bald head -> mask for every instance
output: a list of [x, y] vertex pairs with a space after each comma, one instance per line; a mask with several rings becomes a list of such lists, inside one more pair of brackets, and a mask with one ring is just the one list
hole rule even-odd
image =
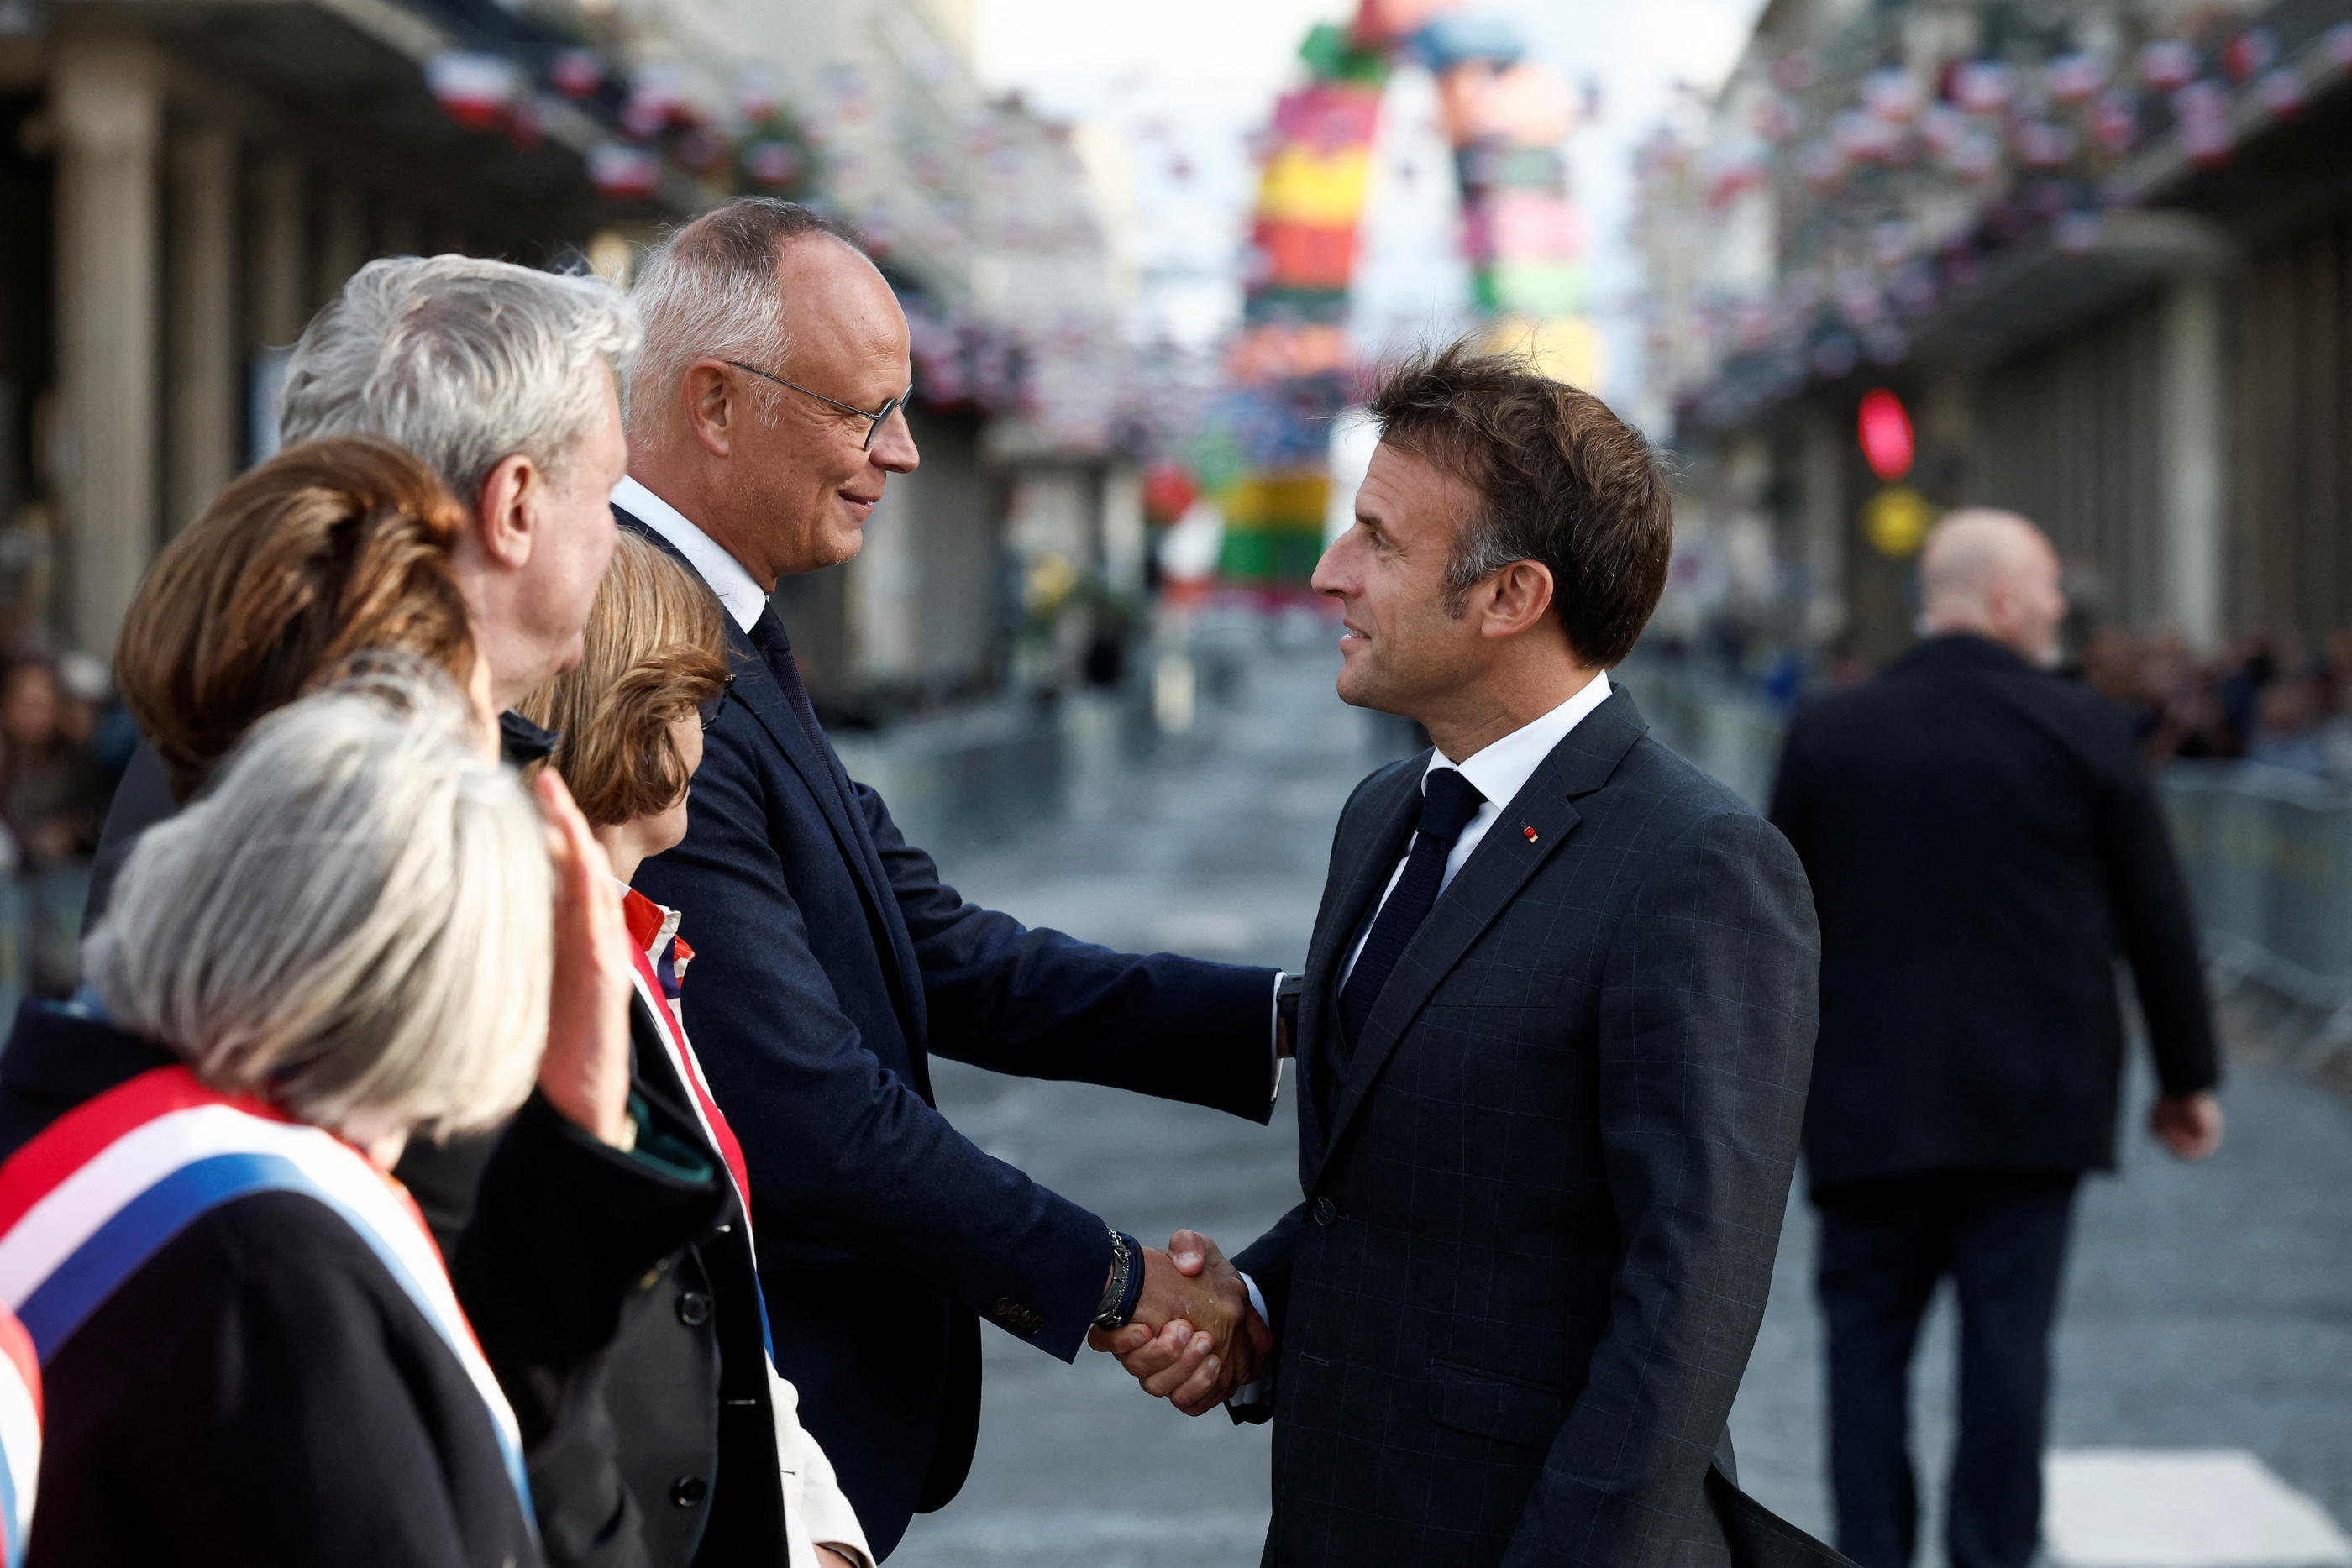
[[2040, 529], [2019, 514], [1989, 508], [1963, 508], [1948, 514], [1929, 534], [1921, 558], [1922, 629], [1927, 635], [1975, 634], [2003, 644], [2032, 663], [2053, 664], [2058, 658], [2057, 632], [2066, 612], [2056, 553]]

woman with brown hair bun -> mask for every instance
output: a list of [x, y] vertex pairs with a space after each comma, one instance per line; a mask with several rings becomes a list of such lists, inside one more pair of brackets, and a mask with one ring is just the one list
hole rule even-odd
[[[684, 1032], [676, 998], [691, 952], [676, 936], [679, 915], [623, 885], [635, 989], [631, 1021], [637, 1088], [688, 1117], [703, 1156], [729, 1173], [723, 1222], [675, 1259], [649, 1289], [663, 1299], [634, 1312], [607, 1356], [599, 1394], [615, 1434], [616, 1477], [637, 1506], [649, 1563], [661, 1565], [772, 1563], [799, 1568], [839, 1568], [871, 1563], [864, 1532], [819, 1444], [799, 1426], [797, 1391], [774, 1370], [758, 1279], [744, 1157]], [[562, 736], [548, 763], [562, 775], [625, 885], [642, 862], [684, 839], [691, 779], [702, 758], [702, 735], [732, 683], [720, 605], [686, 568], [643, 537], [625, 531], [593, 601], [580, 662], [524, 699], [521, 713]], [[505, 1365], [492, 1354], [501, 1378], [528, 1386], [529, 1369]]]
[[465, 603], [450, 573], [450, 557], [467, 520], [463, 508], [427, 466], [400, 447], [372, 438], [339, 437], [292, 447], [237, 480], [157, 556], [127, 612], [117, 653], [117, 682], [125, 705], [163, 761], [174, 799], [184, 805], [257, 718], [328, 680], [350, 657], [370, 649], [404, 651], [442, 669], [479, 697], [480, 673]]

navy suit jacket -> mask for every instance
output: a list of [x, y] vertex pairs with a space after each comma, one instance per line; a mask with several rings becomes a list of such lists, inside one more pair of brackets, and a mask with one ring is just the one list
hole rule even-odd
[[1351, 1051], [1339, 1045], [1334, 979], [1412, 832], [1427, 753], [1372, 774], [1344, 808], [1310, 950], [1302, 1006], [1298, 1095], [1305, 1201], [1236, 1260], [1265, 1293], [1278, 1343], [1274, 1396], [1274, 1513], [1264, 1562], [1287, 1568], [1536, 1568], [1833, 1563], [1842, 1560], [1739, 1493], [1730, 1479], [1726, 1421], [1759, 1325], [1796, 1155], [1816, 1014], [1817, 931], [1802, 870], [1781, 836], [1727, 790], [1655, 742], [1621, 690], [1559, 743], [1461, 867], [1399, 959]]
[[[930, 856], [904, 841], [877, 793], [848, 779], [831, 747], [811, 737], [764, 662], [730, 618], [727, 625], [736, 684], [706, 740], [684, 843], [643, 865], [635, 882], [649, 896], [683, 913], [680, 932], [697, 954], [683, 997], [683, 1022], [747, 1156], [760, 1265], [779, 1369], [798, 1386], [803, 1423], [824, 1446], [877, 1555], [895, 1546], [913, 1512], [941, 1507], [961, 1486], [976, 1438], [979, 1391], [977, 1315], [1067, 1361], [1082, 1344], [1110, 1270], [1105, 1221], [971, 1145], [936, 1109], [928, 1062], [932, 1052], [1002, 1071], [1122, 1087], [1270, 1121], [1273, 970], [1114, 953], [970, 905], [943, 883]], [[670, 548], [625, 512], [622, 523]]]
[[2160, 804], [2122, 714], [2084, 683], [2034, 668], [2007, 648], [1969, 634], [1925, 640], [1866, 685], [1821, 697], [1800, 710], [1786, 739], [1770, 812], [1808, 870], [1823, 928], [1822, 1017], [1806, 1133], [1808, 1176], [1816, 1188], [1939, 1170], [2084, 1170], [2113, 1167], [2125, 1040], [2114, 965], [2130, 959], [2158, 1080], [2169, 1094], [2213, 1088], [2221, 1068], [2193, 918]]

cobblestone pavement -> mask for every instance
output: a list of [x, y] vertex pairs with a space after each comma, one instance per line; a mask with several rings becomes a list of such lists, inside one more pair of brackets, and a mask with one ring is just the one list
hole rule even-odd
[[[2300, 1079], [2241, 1061], [2229, 1088], [2230, 1144], [2210, 1165], [2182, 1168], [2133, 1137], [2122, 1176], [2092, 1183], [2081, 1206], [2061, 1337], [2053, 1439], [2060, 1448], [2245, 1448], [2344, 1521], [2352, 1521], [2352, 1104]], [[1302, 962], [1339, 808], [1358, 779], [1395, 749], [1392, 735], [1330, 695], [1334, 662], [1320, 651], [1260, 656], [1192, 735], [1163, 740], [1150, 757], [1072, 781], [1063, 811], [991, 844], [934, 846], [966, 895], [1029, 920], [1125, 947], [1296, 967]], [[988, 1332], [980, 1453], [961, 1499], [917, 1524], [893, 1561], [923, 1568], [1246, 1568], [1256, 1562], [1268, 1507], [1267, 1434], [1213, 1415], [1194, 1422], [1144, 1398], [1108, 1359], [1085, 1352], [1074, 1368]], [[955, 1123], [986, 1147], [1150, 1241], [1189, 1223], [1238, 1248], [1297, 1197], [1294, 1116], [1286, 1095], [1269, 1130], [1215, 1113], [1083, 1086], [1014, 1081], [941, 1062], [940, 1093]], [[1824, 1531], [1817, 1322], [1810, 1295], [1811, 1225], [1801, 1200], [1792, 1204], [1766, 1323], [1732, 1420], [1747, 1488], [1804, 1528]], [[1949, 1447], [1950, 1321], [1940, 1305], [1920, 1361], [1917, 1448], [1931, 1477]]]

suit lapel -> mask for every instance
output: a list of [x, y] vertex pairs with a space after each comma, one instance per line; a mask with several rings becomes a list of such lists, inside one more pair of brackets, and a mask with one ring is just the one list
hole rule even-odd
[[[1506, 911], [1529, 878], [1558, 849], [1581, 820], [1570, 800], [1600, 789], [1646, 727], [1628, 695], [1620, 690], [1564, 737], [1486, 832], [1402, 952], [1349, 1055], [1347, 1073], [1316, 1170], [1330, 1155], [1411, 1023], [1433, 992], [1478, 937]], [[1377, 865], [1383, 878], [1402, 849], [1400, 841]], [[1326, 1027], [1337, 1027], [1334, 1007]]]
[[[806, 784], [877, 922], [881, 956], [896, 970], [897, 988], [903, 994], [915, 988], [906, 984], [915, 960], [898, 923], [882, 913], [897, 907], [877, 850], [862, 821], [854, 816], [850, 786], [829, 748], [818, 745], [793, 709], [766, 662], [731, 615], [721, 613], [735, 681], [728, 695], [755, 716]], [[693, 570], [691, 563], [661, 534], [616, 506], [613, 509], [620, 526], [636, 532]], [[919, 1019], [911, 1016], [904, 1020], [912, 1048], [919, 1040]]]
[[[730, 614], [722, 615], [735, 681], [729, 695], [754, 715], [803, 779], [870, 896], [875, 895], [873, 857], [851, 819], [845, 789], [835, 781], [835, 765], [831, 756], [817, 746], [793, 710], [763, 658]], [[634, 530], [692, 570], [691, 563], [656, 531], [616, 506], [614, 512], [621, 526]]]
[[1361, 803], [1353, 820], [1361, 825], [1335, 856], [1335, 872], [1312, 934], [1303, 991], [1297, 1056], [1301, 1085], [1302, 1145], [1310, 1154], [1320, 1146], [1320, 1122], [1332, 1101], [1323, 1098], [1332, 1091], [1324, 1082], [1336, 1070], [1331, 1056], [1332, 1033], [1340, 1027], [1336, 1003], [1338, 970], [1369, 909], [1403, 851], [1420, 807], [1422, 767], [1402, 768], [1381, 793]]

